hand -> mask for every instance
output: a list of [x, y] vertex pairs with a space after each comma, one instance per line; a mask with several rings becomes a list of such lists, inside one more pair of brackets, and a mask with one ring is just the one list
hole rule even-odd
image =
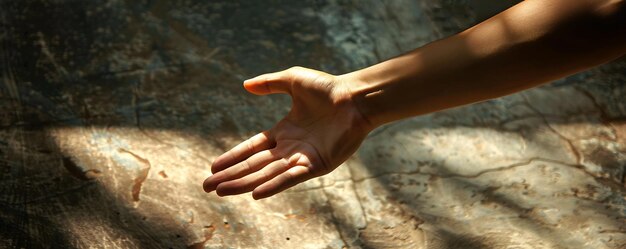
[[261, 95], [280, 93], [290, 94], [292, 98], [292, 108], [288, 115], [269, 130], [262, 132], [243, 142], [215, 159], [211, 168], [213, 174], [204, 181], [203, 187], [206, 192], [216, 191], [219, 196], [240, 194], [252, 191], [253, 198], [259, 199], [271, 196], [306, 180], [329, 173], [353, 154], [371, 129], [352, 101], [348, 84], [348, 79], [318, 71], [299, 67], [295, 67], [284, 71], [262, 75], [244, 82], [245, 89], [254, 94]]

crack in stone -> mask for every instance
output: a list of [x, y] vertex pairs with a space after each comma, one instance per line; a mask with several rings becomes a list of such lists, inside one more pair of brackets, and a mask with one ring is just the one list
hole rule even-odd
[[606, 229], [608, 230], [601, 230], [597, 232], [600, 233], [615, 233], [626, 234], [626, 230], [610, 229], [612, 230]]
[[324, 196], [326, 200], [326, 203], [329, 207], [332, 219], [332, 222], [335, 227], [336, 230], [345, 247], [349, 247], [349, 245], [341, 230], [341, 228], [339, 222], [337, 221], [338, 219], [335, 215], [335, 210], [331, 203], [329, 198], [325, 191], [321, 190], [323, 191], [321, 191]]
[[84, 170], [73, 162], [69, 157], [62, 157], [61, 163], [63, 166], [70, 174], [72, 176], [83, 181], [88, 181], [96, 178], [101, 175], [101, 171], [97, 169], [92, 169]]
[[193, 243], [187, 246], [188, 249], [200, 249], [205, 248], [205, 246], [206, 242], [210, 240], [213, 236], [214, 231], [216, 230], [214, 226], [213, 225], [209, 225], [207, 226], [206, 226], [202, 229], [204, 234], [204, 236], [203, 240], [199, 241], [200, 242]]
[[521, 95], [529, 108], [540, 116], [546, 127], [556, 135], [567, 143], [569, 148], [571, 152], [574, 156], [577, 164], [581, 164], [582, 157], [580, 153], [576, 148], [571, 140], [554, 129], [547, 120], [547, 118], [535, 107], [531, 104], [527, 97], [523, 92]]
[[546, 159], [535, 157], [537, 158], [532, 158], [526, 161], [520, 162], [505, 166], [480, 171], [474, 174], [453, 174], [455, 173], [444, 174], [421, 172], [421, 170], [401, 172], [389, 172], [381, 173], [376, 175], [360, 178], [351, 179], [355, 182], [363, 182], [363, 181], [377, 178], [389, 175], [396, 175], [400, 174], [405, 175], [424, 175], [433, 177], [444, 178], [476, 178], [482, 175], [487, 173], [494, 172], [503, 171], [519, 167], [529, 165], [535, 161], [541, 161], [556, 162], [563, 163], [556, 160]]
[[[356, 190], [354, 182], [353, 182], [352, 186], [352, 190], [355, 194], [357, 203], [359, 204], [359, 208], [360, 208], [365, 225], [362, 227], [356, 227], [360, 230], [367, 228], [368, 223], [365, 210], [363, 206], [363, 204], [361, 200], [361, 197]], [[350, 181], [352, 181], [351, 178]]]
[[349, 179], [345, 180], [348, 181], [352, 182], [351, 187], [353, 192], [354, 192], [356, 199], [357, 202], [361, 211], [361, 218], [362, 218], [364, 222], [364, 226], [362, 227], [357, 227], [359, 231], [357, 235], [357, 239], [360, 235], [360, 231], [366, 228], [367, 228], [368, 224], [367, 214], [366, 214], [364, 206], [361, 200], [362, 197], [361, 197], [356, 189], [353, 179], [353, 173], [349, 164], [344, 165], [347, 167], [348, 171]]
[[333, 180], [333, 182], [329, 184], [320, 184], [322, 185], [307, 188], [297, 189], [287, 190], [288, 192], [295, 193], [306, 192], [308, 191], [319, 190], [334, 186], [335, 185], [338, 183], [347, 182], [352, 181], [352, 179], [343, 179], [339, 180]]
[[575, 157], [577, 164], [581, 164], [582, 160], [582, 156], [575, 146], [572, 140], [563, 135], [555, 129], [549, 124], [545, 118], [543, 119], [548, 129], [550, 130], [559, 137], [567, 143], [571, 152], [572, 152]]
[[477, 178], [485, 174], [495, 172], [510, 170], [518, 167], [527, 166], [537, 161], [552, 163], [569, 166], [581, 169], [582, 170], [595, 178], [599, 177], [582, 169], [583, 165], [570, 164], [557, 160], [538, 157], [534, 157], [525, 161], [519, 162], [504, 166], [488, 169], [472, 174], [458, 174], [452, 173], [444, 174], [421, 172], [419, 169], [415, 171], [397, 172], [386, 172], [366, 177], [358, 178], [354, 178], [342, 180], [335, 180], [330, 184], [297, 190], [292, 190], [289, 192], [302, 192], [323, 189], [334, 186], [337, 183], [350, 181], [357, 183], [382, 177], [392, 175], [422, 175], [441, 178], [471, 178], [469, 179]]
[[[534, 118], [545, 119], [543, 118], [548, 118], [560, 120], [564, 120], [568, 117], [566, 116], [550, 114], [524, 114], [526, 115], [522, 115], [507, 119], [502, 120], [497, 123], [496, 127], [503, 127], [510, 123], [518, 121], [530, 119]], [[578, 113], [580, 114], [575, 114], [578, 115], [583, 115], [586, 113]]]
[[[608, 140], [615, 142], [617, 141], [618, 137], [616, 129], [612, 122], [618, 122], [626, 119], [626, 117], [610, 117], [605, 111], [593, 95], [589, 92], [579, 87], [574, 87], [574, 89], [580, 92], [588, 98], [592, 103], [592, 104], [599, 113], [602, 124], [611, 129], [613, 133], [617, 137], [613, 138], [608, 138]], [[582, 162], [583, 155], [578, 151], [571, 140], [554, 129], [547, 121], [544, 115], [530, 103], [527, 98], [524, 94], [521, 94], [529, 107], [535, 112], [542, 116], [544, 122], [549, 129], [559, 137], [567, 142], [571, 151], [575, 155], [578, 166], [585, 168]], [[583, 171], [593, 176], [597, 180], [607, 184], [614, 185], [612, 181], [606, 181], [606, 178], [597, 176], [590, 173], [584, 168]], [[622, 183], [626, 183], [626, 173], [624, 173], [624, 179], [622, 179]], [[584, 137], [580, 137], [579, 140], [588, 139]], [[585, 115], [584, 114], [577, 114], [579, 115]], [[616, 188], [620, 190], [622, 188]], [[616, 186], [611, 186], [614, 188]]]
[[[621, 192], [621, 188], [614, 186], [613, 181], [607, 181], [605, 177], [600, 177], [590, 173], [586, 170], [584, 165], [582, 164], [582, 160], [583, 156], [577, 149], [574, 145], [571, 139], [568, 138], [557, 131], [548, 123], [544, 115], [528, 101], [526, 95], [522, 94], [523, 97], [529, 108], [541, 116], [546, 126], [555, 134], [565, 141], [569, 146], [569, 148], [574, 155], [576, 159], [576, 163], [577, 167], [582, 167], [584, 172], [592, 176], [597, 180], [606, 184], [608, 184], [617, 189]], [[609, 116], [591, 93], [579, 87], [575, 87], [574, 89], [580, 92], [588, 98], [592, 103], [592, 104], [599, 113], [602, 124], [610, 128], [614, 134], [617, 134], [614, 125], [610, 122], [615, 121], [621, 121], [625, 117], [618, 117], [614, 118]], [[621, 179], [623, 184], [626, 180], [626, 176], [625, 179]], [[616, 139], [610, 139], [608, 140], [616, 141]], [[583, 138], [577, 138], [580, 139], [585, 139]]]
[[151, 169], [151, 165], [150, 161], [128, 150], [119, 147], [118, 151], [120, 152], [129, 154], [146, 166], [139, 171], [139, 175], [134, 179], [134, 184], [133, 184], [131, 193], [132, 195], [133, 201], [137, 202], [140, 200], [140, 196], [142, 185], [147, 178], [148, 176], [149, 170]]
[[592, 104], [599, 112], [601, 120], [603, 120], [603, 121], [611, 119], [609, 116], [596, 99], [590, 92], [578, 86], [574, 86], [573, 88], [584, 95], [590, 100]]
[[366, 177], [358, 178], [354, 178], [342, 180], [335, 180], [330, 184], [297, 190], [292, 190], [289, 192], [302, 192], [323, 189], [334, 186], [337, 183], [350, 181], [356, 183], [374, 179], [390, 175], [422, 175], [440, 178], [468, 178], [470, 179], [477, 178], [485, 174], [495, 172], [504, 171], [520, 167], [527, 166], [537, 161], [569, 166], [579, 169], [595, 178], [601, 178], [585, 170], [583, 165], [570, 164], [557, 160], [538, 157], [534, 157], [525, 161], [519, 162], [504, 166], [488, 169], [472, 174], [457, 174], [453, 173], [443, 174], [423, 172], [419, 170], [402, 172], [386, 172]]
[[351, 180], [356, 183], [389, 175], [422, 175], [441, 178], [467, 178], [471, 179], [476, 178], [488, 173], [503, 171], [530, 165], [534, 162], [544, 162], [556, 164], [580, 170], [583, 173], [594, 178], [597, 181], [611, 188], [612, 190], [622, 194], [626, 193], [624, 187], [605, 177], [597, 175], [586, 170], [586, 166], [579, 164], [573, 164], [567, 163], [557, 160], [539, 157], [533, 157], [526, 161], [520, 162], [505, 166], [484, 170], [471, 175], [457, 174], [442, 174], [422, 172], [418, 170], [417, 171], [399, 172], [387, 172], [371, 176]]
[[613, 122], [626, 122], [626, 117], [611, 117], [599, 103], [595, 97], [588, 91], [577, 86], [575, 86], [574, 89], [580, 92], [587, 97], [591, 101], [593, 106], [599, 111], [600, 117], [601, 120], [604, 125], [610, 127], [614, 135], [615, 134], [616, 135], [616, 139], [610, 139], [614, 142], [616, 142], [618, 137], [618, 132], [617, 134], [616, 128], [613, 124]]
[[561, 164], [566, 164], [557, 160], [547, 159], [536, 157], [530, 159], [526, 161], [520, 162], [505, 166], [480, 171], [474, 174], [453, 174], [455, 173], [444, 174], [421, 172], [420, 170], [403, 172], [387, 172], [367, 177], [353, 179], [354, 182], [364, 182], [362, 181], [378, 178], [383, 176], [400, 174], [407, 175], [422, 175], [435, 177], [442, 178], [476, 178], [487, 173], [502, 171], [504, 171], [515, 168], [529, 165], [535, 161], [542, 161]]

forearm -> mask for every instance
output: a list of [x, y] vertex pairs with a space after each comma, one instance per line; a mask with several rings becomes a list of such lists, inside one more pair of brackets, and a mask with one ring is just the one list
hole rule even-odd
[[391, 121], [502, 96], [575, 73], [622, 56], [626, 51], [626, 12], [623, 1], [555, 0], [527, 0], [457, 35], [432, 43], [401, 56], [343, 76], [351, 79], [352, 98], [362, 113], [374, 127]]

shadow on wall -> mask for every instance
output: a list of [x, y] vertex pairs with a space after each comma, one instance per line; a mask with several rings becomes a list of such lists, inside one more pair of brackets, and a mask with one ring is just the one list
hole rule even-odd
[[[83, 169], [59, 148], [48, 132], [61, 127], [97, 127], [101, 128], [120, 127], [149, 131], [176, 130], [204, 141], [207, 147], [225, 148], [232, 145], [221, 140], [225, 137], [239, 138], [268, 126], [288, 110], [288, 97], [270, 99], [254, 98], [243, 91], [239, 83], [247, 77], [286, 65], [298, 64], [314, 66], [320, 63], [313, 54], [326, 54], [324, 47], [294, 41], [292, 37], [274, 39], [281, 33], [301, 32], [320, 33], [319, 25], [301, 25], [308, 22], [288, 13], [277, 14], [288, 21], [278, 28], [266, 24], [268, 20], [258, 21], [278, 8], [251, 3], [216, 3], [220, 14], [231, 17], [241, 15], [247, 17], [239, 24], [236, 19], [218, 18], [215, 23], [208, 24], [209, 19], [193, 20], [193, 6], [179, 6], [178, 12], [164, 17], [170, 1], [158, 1], [148, 4], [112, 1], [49, 3], [45, 1], [3, 1], [0, 5], [1, 25], [10, 28], [1, 30], [2, 105], [1, 136], [2, 170], [0, 174], [0, 206], [0, 244], [21, 248], [70, 248], [88, 246], [70, 236], [73, 231], [100, 236], [104, 234], [121, 239], [115, 242], [120, 247], [160, 248], [193, 246], [194, 235], [182, 227], [168, 225], [180, 223], [167, 216], [154, 221], [137, 212], [127, 200], [96, 180], [101, 171]], [[290, 44], [290, 49], [303, 51], [298, 54], [285, 53], [270, 61], [269, 56], [277, 56], [276, 48]], [[240, 43], [236, 41], [275, 40], [276, 43]], [[234, 220], [227, 215], [237, 215], [220, 212], [224, 219]], [[82, 227], [65, 227], [66, 223]], [[93, 244], [99, 244], [98, 238], [94, 237]], [[197, 191], [202, 189], [199, 181]]]
[[[103, 243], [102, 236], [108, 236], [110, 245], [123, 248], [180, 248], [185, 246], [196, 248], [190, 241], [196, 240], [197, 236], [183, 226], [175, 225], [180, 223], [175, 216], [160, 216], [160, 209], [147, 216], [132, 206], [139, 203], [129, 200], [127, 192], [111, 192], [111, 186], [105, 186], [96, 178], [100, 177], [100, 170], [84, 170], [73, 162], [72, 156], [64, 154], [56, 145], [59, 141], [53, 141], [46, 130], [10, 129], [8, 132], [22, 136], [22, 142], [16, 142], [3, 149], [5, 161], [13, 172], [3, 173], [2, 185], [3, 193], [0, 200], [1, 207], [0, 238], [4, 245], [19, 248], [82, 248]], [[237, 214], [219, 213], [226, 220], [236, 220], [231, 216]], [[81, 241], [71, 236], [80, 230]], [[123, 179], [118, 179], [118, 184], [124, 184]], [[204, 229], [210, 231], [215, 228], [211, 226]]]
[[[471, 198], [453, 191], [447, 194], [460, 198], [459, 205], [494, 205], [493, 216], [518, 219], [517, 229], [524, 230], [541, 239], [543, 247], [547, 243], [555, 246], [576, 240], [571, 234], [578, 229], [565, 230], [565, 223], [555, 227], [550, 218], [541, 215], [541, 208], [554, 208], [566, 213], [571, 206], [556, 199], [543, 202], [540, 207], [523, 196], [534, 188], [551, 188], [551, 181], [545, 180], [541, 186], [531, 184], [514, 192], [516, 188], [508, 185], [517, 182], [509, 179], [491, 180], [483, 177], [493, 172], [529, 168], [531, 177], [541, 177], [544, 163], [583, 175], [571, 181], [568, 189], [555, 191], [554, 195], [571, 195], [576, 202], [575, 208], [563, 222], [577, 219], [581, 226], [593, 218], [573, 217], [578, 215], [597, 214], [606, 218], [599, 227], [623, 229], [623, 212], [619, 203], [626, 190], [626, 160], [623, 156], [626, 143], [626, 113], [621, 105], [612, 98], [623, 96], [626, 60], [622, 59], [588, 72], [589, 80], [580, 80], [575, 76], [558, 83], [506, 98], [441, 112], [389, 125], [372, 133], [359, 154], [369, 177], [356, 179], [359, 183], [374, 175], [384, 190], [380, 201], [397, 203], [402, 209], [437, 228], [434, 232], [434, 248], [458, 248], [459, 244], [471, 248], [506, 248], [513, 233], [491, 233], [484, 236], [468, 233], [466, 229], [438, 224], [441, 217], [434, 215], [429, 203], [434, 205], [451, 204], [445, 201], [430, 200], [422, 194], [419, 185], [414, 186], [413, 180], [425, 186], [439, 184], [438, 188], [462, 190], [465, 194], [472, 193]], [[498, 150], [514, 149], [513, 143], [521, 143], [524, 151], [529, 146], [537, 150], [519, 158], [512, 155], [522, 154], [516, 151], [499, 155], [478, 155], [475, 146], [499, 146]], [[480, 170], [468, 170], [461, 174], [458, 169], [476, 166], [476, 161], [466, 157], [467, 164], [460, 163], [459, 155], [468, 157], [474, 154], [487, 159], [496, 165], [481, 165]], [[596, 183], [610, 193], [604, 198], [594, 190]], [[579, 191], [590, 191], [592, 197], [579, 196]], [[583, 240], [578, 243], [590, 243], [600, 241], [599, 237], [588, 241]], [[536, 238], [528, 237], [526, 246], [536, 242]], [[611, 229], [600, 230], [600, 236], [611, 236], [601, 233], [610, 233]], [[430, 141], [434, 137], [443, 137], [440, 143]], [[599, 77], [608, 81], [599, 84], [594, 83]], [[455, 138], [464, 131], [470, 131], [465, 137]], [[485, 133], [484, 137], [474, 137], [481, 132]], [[537, 96], [549, 97], [555, 100], [542, 99]], [[571, 103], [572, 108], [561, 108]], [[520, 105], [527, 111], [521, 113]], [[461, 143], [454, 146], [445, 143]], [[437, 206], [445, 210], [449, 206]], [[504, 139], [514, 137], [510, 142]], [[517, 243], [523, 239], [517, 237]]]
[[[588, 213], [601, 213], [610, 219], [606, 224], [623, 230], [620, 220], [624, 215], [618, 206], [608, 207], [626, 191], [626, 160], [607, 147], [606, 143], [615, 143], [624, 146], [624, 126], [626, 122], [626, 110], [621, 99], [625, 91], [623, 83], [626, 78], [626, 57], [606, 65], [556, 82], [539, 90], [532, 90], [532, 94], [521, 94], [470, 106], [445, 111], [416, 119], [420, 121], [407, 121], [386, 126], [376, 131], [368, 137], [385, 136], [377, 141], [383, 144], [395, 144], [397, 150], [405, 150], [406, 157], [399, 159], [363, 160], [363, 156], [370, 159], [377, 153], [382, 157], [389, 157], [389, 151], [394, 150], [392, 146], [370, 144], [368, 149], [361, 150], [360, 157], [370, 176], [375, 176], [385, 190], [379, 201], [396, 203], [404, 211], [437, 228], [434, 235], [434, 248], [505, 248], [509, 245], [512, 234], [496, 233], [481, 235], [464, 233], [462, 228], [438, 224], [438, 220], [443, 218], [432, 215], [426, 204], [428, 200], [412, 190], [408, 181], [415, 180], [414, 176], [422, 176], [427, 179], [418, 183], [431, 184], [444, 177], [448, 188], [470, 190], [478, 196], [473, 198], [502, 207], [494, 211], [496, 215], [508, 214], [523, 221], [518, 229], [525, 230], [553, 246], [560, 246], [566, 240], [574, 241], [570, 233], [553, 227], [545, 218], [534, 214], [530, 204], [501, 191], [496, 191], [500, 186], [479, 181], [474, 177], [503, 168], [512, 168], [529, 165], [538, 169], [541, 162], [558, 164], [584, 174], [590, 179], [610, 189], [612, 193], [618, 194], [599, 201], [592, 200], [590, 205], [580, 204], [575, 212]], [[522, 139], [530, 141], [549, 156], [529, 159], [522, 157], [516, 162], [507, 164], [474, 174], [464, 175], [455, 171], [464, 165], [454, 165], [445, 157], [432, 152], [424, 158], [420, 151], [439, 150], [435, 147], [421, 148], [419, 144], [403, 145], [408, 139], [400, 139], [392, 134], [400, 134], [404, 136], [422, 130], [452, 131], [459, 128], [494, 131], [500, 134], [514, 134]], [[572, 138], [562, 134], [580, 133], [586, 136], [590, 133], [585, 127], [612, 130], [612, 136], [599, 132], [591, 133], [592, 137]], [[493, 28], [499, 30], [501, 35], [508, 35], [506, 17]], [[556, 144], [543, 141], [546, 131], [552, 135]], [[361, 244], [368, 248], [377, 248], [376, 244], [362, 239]], [[564, 162], [554, 156], [570, 155], [573, 161]], [[597, 144], [579, 142], [594, 137], [599, 138]], [[403, 174], [412, 175], [403, 181], [396, 177]], [[456, 146], [461, 150], [471, 150], [472, 146]], [[572, 108], [567, 110], [567, 103], [573, 103]], [[581, 243], [596, 242], [600, 239], [593, 241], [580, 241]], [[472, 154], [460, 150], [458, 154]], [[555, 209], [560, 204], [551, 203]], [[528, 238], [531, 245], [535, 238]], [[600, 169], [592, 169], [594, 165], [598, 165]], [[391, 152], [391, 157], [399, 155]], [[361, 182], [367, 178], [356, 179]], [[350, 227], [349, 223], [342, 227]]]

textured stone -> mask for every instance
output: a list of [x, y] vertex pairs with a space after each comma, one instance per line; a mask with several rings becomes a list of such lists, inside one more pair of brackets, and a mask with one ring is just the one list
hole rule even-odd
[[290, 109], [288, 96], [257, 97], [244, 92], [240, 81], [258, 74], [298, 65], [339, 73], [362, 68], [462, 30], [497, 12], [513, 1], [268, 1], [65, 1], [35, 0], [31, 1], [0, 1], [0, 193], [0, 248], [466, 248], [626, 248], [626, 61], [621, 60], [518, 94], [397, 122], [373, 131], [357, 153], [333, 173], [305, 183], [269, 199], [255, 201], [248, 195], [222, 198], [202, 192], [201, 182], [210, 174], [209, 166], [212, 159], [247, 137], [270, 127]]

